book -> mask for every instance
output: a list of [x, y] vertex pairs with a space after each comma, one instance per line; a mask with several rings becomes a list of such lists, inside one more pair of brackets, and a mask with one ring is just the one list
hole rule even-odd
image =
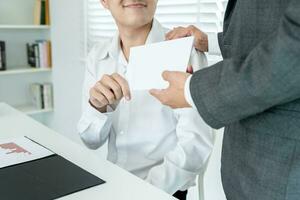
[[33, 105], [38, 109], [52, 109], [53, 107], [53, 87], [51, 83], [32, 83], [30, 87], [31, 88], [32, 100]]
[[46, 40], [37, 40], [33, 43], [28, 43], [26, 44], [27, 48], [27, 55], [28, 65], [32, 67], [39, 68], [51, 68], [52, 63], [51, 59], [51, 42]]
[[4, 41], [0, 41], [0, 71], [2, 71], [6, 70], [6, 50], [5, 43]]
[[49, 8], [50, 10], [49, 0], [35, 0], [34, 13], [34, 24], [37, 25], [50, 25], [50, 15]]
[[41, 0], [41, 11], [40, 16], [41, 14], [40, 21], [40, 25], [46, 25], [46, 1], [45, 0]]
[[52, 109], [53, 107], [53, 93], [52, 84], [50, 83], [44, 83], [42, 84], [43, 90], [43, 101], [44, 109]]
[[[4, 69], [2, 61], [1, 48], [1, 44], [0, 47], [0, 71], [3, 71]], [[3, 68], [3, 69], [2, 70], [2, 68]]]
[[27, 61], [29, 66], [33, 67], [37, 66], [36, 65], [35, 50], [33, 44], [28, 43], [26, 44], [27, 54]]
[[44, 108], [43, 101], [43, 88], [42, 84], [38, 83], [34, 83], [30, 85], [31, 92], [32, 98], [32, 102], [34, 106], [38, 109], [42, 109]]
[[39, 47], [37, 43], [34, 43], [33, 45], [34, 51], [35, 65], [34, 67], [39, 68], [40, 66], [40, 51]]
[[37, 25], [41, 25], [41, 0], [35, 0], [34, 15], [34, 24]]
[[45, 63], [44, 52], [43, 41], [37, 41], [36, 45], [37, 44], [38, 46], [39, 54], [38, 58], [39, 56], [39, 66], [40, 68], [44, 68], [45, 67]]
[[51, 41], [47, 41], [47, 51], [48, 63], [48, 67], [51, 68], [52, 66], [52, 61], [51, 46]]
[[45, 11], [46, 17], [45, 15], [46, 19], [46, 25], [50, 25], [50, 9], [49, 0], [46, 0], [46, 2], [45, 6], [46, 4]]

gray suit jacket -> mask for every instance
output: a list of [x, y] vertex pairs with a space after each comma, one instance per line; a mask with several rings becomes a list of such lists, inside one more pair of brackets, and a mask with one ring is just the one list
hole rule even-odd
[[300, 200], [300, 0], [230, 0], [225, 16], [223, 33], [219, 33], [219, 42], [224, 60], [208, 68], [196, 72], [192, 77], [190, 85], [191, 94], [199, 112], [205, 121], [214, 128], [220, 128], [225, 126], [222, 157], [222, 181], [226, 195], [229, 200]]

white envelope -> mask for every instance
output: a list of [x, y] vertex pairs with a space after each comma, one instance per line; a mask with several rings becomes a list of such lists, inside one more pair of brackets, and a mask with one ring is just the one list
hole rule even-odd
[[166, 70], [175, 71], [181, 71], [185, 72], [188, 65], [193, 45], [194, 37], [187, 37], [184, 38], [156, 43], [131, 48], [130, 51], [129, 64], [127, 70], [127, 77], [130, 89], [131, 90], [147, 90], [155, 88], [156, 89], [162, 89], [168, 87], [168, 82], [164, 81], [162, 77], [162, 72]]

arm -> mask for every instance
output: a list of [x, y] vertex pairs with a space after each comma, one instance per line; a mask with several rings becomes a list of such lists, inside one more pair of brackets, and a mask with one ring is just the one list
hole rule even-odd
[[88, 58], [85, 75], [82, 93], [82, 111], [83, 113], [78, 123], [77, 128], [79, 133], [82, 140], [88, 147], [92, 149], [96, 149], [103, 145], [107, 141], [109, 134], [111, 126], [112, 118], [112, 113], [106, 112], [108, 113], [102, 113], [92, 106], [89, 102], [90, 97], [89, 92], [90, 90], [97, 81], [97, 80], [92, 69], [94, 65], [94, 60], [93, 52], [91, 52]]
[[193, 185], [196, 176], [201, 173], [204, 172], [206, 164], [212, 150], [213, 144], [213, 136], [211, 130], [200, 117], [196, 111], [190, 108], [183, 109], [178, 109], [174, 111], [178, 121], [176, 129], [176, 133], [178, 138], [178, 142], [174, 149], [165, 155], [163, 163], [151, 169], [146, 180], [150, 183], [164, 190], [170, 194], [174, 194], [177, 190], [184, 189], [189, 186]]
[[288, 7], [277, 30], [268, 38], [253, 49], [243, 62], [233, 58], [224, 60], [211, 67], [199, 71], [192, 76], [190, 85], [190, 89], [193, 100], [198, 110], [207, 123], [215, 128], [219, 128], [262, 112], [275, 106], [293, 101], [300, 98], [300, 58], [299, 54], [300, 50], [300, 12], [299, 14], [300, 1], [293, 0]]

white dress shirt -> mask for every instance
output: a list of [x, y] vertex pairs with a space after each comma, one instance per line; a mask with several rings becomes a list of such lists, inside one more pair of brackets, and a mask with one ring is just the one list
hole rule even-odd
[[[109, 107], [109, 112], [105, 113], [101, 113], [95, 109], [88, 103], [89, 99], [89, 90], [105, 74], [111, 74], [116, 72], [126, 78], [127, 76], [126, 71], [128, 64], [124, 56], [120, 47], [120, 40], [118, 34], [108, 41], [97, 44], [91, 51], [88, 56], [83, 89], [83, 113], [78, 124], [78, 130], [82, 139], [87, 146], [92, 149], [97, 149], [108, 140], [108, 152], [107, 159], [112, 162], [154, 185], [164, 190], [170, 194], [174, 193], [178, 190], [185, 190], [194, 185], [196, 175], [203, 172], [205, 166], [213, 147], [213, 136], [210, 127], [203, 121], [195, 110], [191, 108], [174, 110], [163, 105], [146, 91], [131, 91], [131, 100], [127, 101], [123, 98], [115, 105]], [[165, 34], [167, 30], [154, 20], [152, 28], [148, 36], [146, 43], [152, 43], [165, 40]], [[194, 50], [191, 59], [195, 71], [201, 67], [206, 67], [207, 63], [205, 55], [198, 53]]]

